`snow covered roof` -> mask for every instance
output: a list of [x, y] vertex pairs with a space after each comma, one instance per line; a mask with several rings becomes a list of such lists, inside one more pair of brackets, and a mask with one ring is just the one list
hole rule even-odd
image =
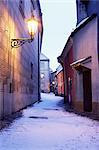
[[42, 53], [40, 55], [40, 60], [45, 60], [49, 61], [49, 58]]
[[56, 74], [57, 74], [63, 70], [63, 67], [60, 65], [59, 65], [56, 70]]
[[96, 17], [98, 16], [96, 14], [92, 14], [92, 15], [84, 19], [78, 24], [73, 32], [72, 32], [70, 36], [72, 37], [75, 33], [83, 27], [89, 22]]
[[89, 17], [85, 18], [75, 27], [77, 28], [81, 26], [79, 25], [82, 25]]
[[84, 19], [79, 23], [71, 34], [68, 38], [68, 39], [61, 54], [58, 58], [57, 58], [59, 63], [63, 63], [63, 60], [64, 58], [67, 54], [68, 50], [70, 50], [70, 48], [73, 44], [73, 36], [81, 29], [88, 23], [96, 17], [98, 16], [96, 14], [92, 14], [91, 16]]

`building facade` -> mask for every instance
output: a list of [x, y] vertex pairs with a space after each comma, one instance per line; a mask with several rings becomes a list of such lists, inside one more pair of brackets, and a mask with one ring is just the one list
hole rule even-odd
[[55, 92], [56, 87], [55, 89], [56, 85], [57, 87], [56, 83], [56, 71], [51, 71], [50, 74], [50, 92], [56, 93]]
[[[61, 55], [58, 59], [59, 61], [64, 67], [65, 73], [64, 71], [65, 79], [65, 95], [67, 99], [65, 100], [69, 101], [69, 98], [73, 108], [80, 112], [86, 111], [84, 112], [90, 112], [94, 114], [99, 115], [99, 82], [98, 78], [99, 74], [99, 69], [98, 50], [98, 29], [99, 31], [98, 24], [98, 20], [97, 15], [92, 15], [86, 19], [86, 18], [81, 22], [71, 34], [69, 38]], [[70, 98], [69, 96], [70, 94]]]
[[50, 91], [50, 61], [45, 55], [41, 53], [40, 58], [40, 69], [41, 83], [41, 92], [49, 93]]
[[[84, 47], [84, 43], [82, 40], [83, 44], [82, 43], [83, 47], [82, 53], [84, 53], [84, 48], [85, 48], [85, 53], [90, 50], [89, 55], [91, 58], [89, 60], [90, 63], [85, 63], [89, 66], [87, 67], [91, 70], [87, 70], [86, 73], [83, 74], [83, 81], [84, 79], [87, 81], [82, 83], [86, 85], [85, 86], [83, 91], [85, 99], [88, 97], [87, 99], [91, 99], [91, 101], [85, 101], [84, 104], [85, 110], [87, 109], [86, 107], [90, 106], [90, 108], [87, 108], [91, 110], [92, 107], [92, 111], [99, 114], [99, 89], [99, 82], [98, 78], [99, 74], [99, 41], [98, 37], [99, 33], [99, 1], [89, 0], [86, 1], [86, 2], [83, 0], [81, 1], [77, 0], [77, 22], [80, 23], [82, 22], [80, 21], [85, 19], [84, 18], [88, 20], [88, 16], [90, 18], [92, 18], [92, 16], [94, 16], [93, 19], [88, 23], [87, 23], [86, 27], [86, 31], [84, 31], [84, 34], [82, 32], [82, 36], [84, 36], [85, 36], [86, 42], [88, 43], [85, 43], [86, 47], [86, 48]], [[83, 16], [83, 10], [86, 14], [86, 17]], [[88, 83], [90, 87], [89, 90], [85, 88], [88, 88]], [[85, 79], [85, 78], [89, 76], [89, 78], [87, 79]], [[76, 39], [74, 35], [74, 41]], [[85, 6], [85, 10], [83, 9]], [[75, 45], [76, 42], [74, 42]], [[87, 54], [86, 58], [88, 56]], [[87, 30], [87, 33], [85, 33], [86, 32]], [[81, 50], [81, 45], [80, 48]], [[78, 55], [77, 52], [76, 54]], [[81, 57], [80, 55], [79, 58]], [[88, 45], [88, 49], [87, 47]], [[89, 81], [90, 80], [92, 81]]]
[[[97, 38], [98, 32], [98, 21], [97, 16], [92, 16], [94, 17], [90, 17], [84, 22], [88, 24], [85, 24], [80, 30], [79, 29], [75, 35], [74, 33], [73, 40], [74, 41], [73, 44], [75, 53], [74, 54], [74, 63], [70, 65], [76, 70], [76, 76], [75, 80], [76, 84], [76, 97], [78, 104], [76, 104], [77, 108], [78, 109], [86, 111], [93, 112], [99, 114], [99, 82], [98, 78], [99, 74], [99, 69], [98, 50], [98, 36]], [[89, 22], [86, 22], [87, 21]], [[77, 44], [78, 43], [80, 44]]]
[[[43, 29], [42, 22], [42, 16], [39, 1], [29, 0], [15, 0], [14, 2], [9, 0], [1, 0], [0, 3], [0, 118], [2, 118], [23, 108], [33, 103], [39, 99], [39, 90], [40, 92], [38, 79], [39, 77], [39, 56], [42, 40], [42, 33]], [[27, 26], [25, 20], [26, 20], [32, 16], [36, 18], [40, 21], [40, 25], [39, 29], [35, 35], [33, 42], [29, 43], [28, 42], [18, 48], [12, 48], [11, 45], [11, 39], [20, 38], [29, 38], [29, 36]]]

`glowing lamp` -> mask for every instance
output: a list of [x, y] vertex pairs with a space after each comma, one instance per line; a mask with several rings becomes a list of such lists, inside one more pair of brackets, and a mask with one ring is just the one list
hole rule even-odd
[[17, 48], [21, 46], [25, 43], [28, 42], [28, 43], [32, 42], [36, 33], [38, 29], [39, 24], [38, 20], [32, 17], [33, 18], [31, 18], [27, 20], [26, 21], [28, 27], [28, 31], [31, 37], [32, 38], [23, 38], [11, 39], [11, 47], [13, 48]]
[[31, 37], [31, 39], [33, 39], [35, 34], [36, 34], [36, 33], [38, 29], [38, 21], [36, 19], [32, 18], [30, 19], [28, 19], [27, 22], [29, 33]]

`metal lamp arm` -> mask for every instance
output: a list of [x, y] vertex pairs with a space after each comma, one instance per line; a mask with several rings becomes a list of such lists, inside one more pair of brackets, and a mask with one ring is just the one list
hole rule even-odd
[[28, 39], [30, 38], [20, 38], [18, 39], [11, 39], [11, 47], [13, 48], [17, 48], [21, 46], [27, 42], [30, 43], [33, 41], [33, 38]]

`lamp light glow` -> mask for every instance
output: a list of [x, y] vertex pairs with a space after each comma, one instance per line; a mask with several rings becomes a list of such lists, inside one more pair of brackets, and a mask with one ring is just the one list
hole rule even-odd
[[37, 20], [33, 18], [31, 18], [27, 20], [27, 22], [29, 33], [31, 37], [32, 40], [34, 36], [38, 29], [38, 24], [39, 24]]
[[41, 79], [45, 78], [44, 77], [44, 73], [41, 73]]

